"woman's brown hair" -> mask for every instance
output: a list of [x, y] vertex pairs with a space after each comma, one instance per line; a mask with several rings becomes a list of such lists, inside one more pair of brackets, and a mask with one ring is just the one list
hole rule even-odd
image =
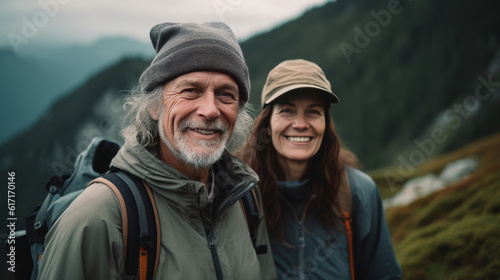
[[[259, 186], [262, 196], [267, 227], [270, 234], [284, 242], [284, 224], [279, 197], [278, 182], [284, 179], [284, 172], [277, 160], [277, 152], [272, 143], [270, 132], [270, 120], [273, 108], [273, 103], [263, 109], [260, 115], [256, 118], [254, 127], [247, 141], [239, 151], [238, 156], [258, 174], [260, 179]], [[311, 181], [311, 187], [305, 211], [309, 211], [309, 206], [314, 205], [321, 221], [326, 228], [338, 228], [338, 218], [334, 211], [337, 194], [340, 184], [341, 173], [345, 170], [345, 165], [356, 166], [358, 162], [352, 153], [342, 148], [329, 112], [330, 104], [325, 107], [325, 118], [326, 128], [320, 148], [310, 161], [306, 175]]]

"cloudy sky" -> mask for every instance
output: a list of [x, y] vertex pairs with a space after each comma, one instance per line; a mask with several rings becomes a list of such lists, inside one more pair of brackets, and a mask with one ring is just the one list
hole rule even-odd
[[143, 1], [133, 0], [22, 0], [1, 0], [0, 5], [0, 46], [4, 47], [16, 45], [21, 52], [28, 45], [34, 45], [52, 43], [89, 43], [101, 37], [113, 35], [124, 35], [147, 41], [150, 28], [154, 25], [161, 22], [193, 22], [222, 21], [230, 25], [236, 35], [240, 39], [244, 39], [258, 32], [266, 30], [276, 25], [299, 15], [307, 9], [324, 3], [328, 0], [147, 0]]

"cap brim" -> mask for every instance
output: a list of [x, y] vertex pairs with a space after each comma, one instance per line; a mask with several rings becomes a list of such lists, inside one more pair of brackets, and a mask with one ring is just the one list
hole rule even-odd
[[325, 93], [331, 103], [337, 103], [339, 102], [339, 98], [332, 92], [320, 87], [312, 85], [306, 84], [296, 84], [285, 87], [276, 92], [269, 98], [264, 102], [264, 106], [269, 104], [281, 96], [293, 90], [303, 88], [310, 88], [319, 90]]

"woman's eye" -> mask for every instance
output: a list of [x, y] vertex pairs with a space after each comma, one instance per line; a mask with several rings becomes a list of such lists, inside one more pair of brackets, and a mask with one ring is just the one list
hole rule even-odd
[[284, 109], [280, 109], [279, 113], [291, 113], [292, 111], [293, 110], [286, 108], [282, 108]]
[[320, 111], [316, 110], [310, 110], [309, 113], [313, 115], [321, 115]]

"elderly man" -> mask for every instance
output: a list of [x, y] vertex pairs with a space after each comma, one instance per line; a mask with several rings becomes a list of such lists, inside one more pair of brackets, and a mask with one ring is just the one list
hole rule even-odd
[[[248, 70], [240, 47], [232, 31], [224, 23], [188, 24], [163, 23], [152, 28], [150, 36], [157, 54], [139, 79], [139, 92], [127, 103], [131, 124], [124, 130], [125, 144], [111, 163], [112, 167], [124, 170], [144, 180], [151, 187], [156, 204], [161, 228], [161, 250], [155, 279], [276, 279], [271, 252], [257, 255], [251, 240], [243, 212], [238, 200], [256, 184], [257, 176], [251, 169], [227, 152], [228, 141], [238, 137], [251, 120], [245, 110], [250, 88]], [[39, 279], [121, 279], [124, 271], [120, 210], [116, 198], [107, 186], [100, 182], [89, 186], [60, 217], [51, 229], [46, 238], [46, 249], [40, 264]], [[257, 232], [257, 245], [270, 245], [261, 210]], [[256, 200], [261, 204], [259, 192]]]

